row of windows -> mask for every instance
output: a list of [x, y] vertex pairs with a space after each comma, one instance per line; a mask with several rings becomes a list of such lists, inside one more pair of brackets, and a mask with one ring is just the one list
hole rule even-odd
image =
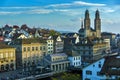
[[[8, 62], [10, 62], [7, 60], [3, 60], [5, 61], [1, 61], [1, 63]], [[12, 60], [10, 61], [12, 62], [14, 61]]]
[[30, 51], [32, 48], [32, 51], [45, 50], [46, 50], [46, 47], [45, 46], [42, 46], [38, 47], [31, 47], [33, 48], [28, 47], [24, 47], [24, 50], [22, 51]]
[[48, 47], [48, 49], [53, 49], [53, 47]]
[[1, 53], [0, 56], [0, 58], [5, 58], [12, 57], [16, 56], [12, 53]]
[[[99, 68], [103, 67], [102, 66], [99, 62], [98, 67]], [[95, 67], [95, 65], [92, 66]]]
[[74, 66], [75, 64], [76, 66], [82, 64], [79, 62], [74, 62]]
[[53, 46], [53, 44], [48, 44], [48, 46]]
[[84, 54], [89, 55], [93, 52], [89, 51], [81, 51], [80, 53], [86, 55]]
[[47, 41], [50, 43], [51, 42], [52, 44], [53, 40], [51, 41], [49, 41], [51, 40]]
[[66, 57], [62, 58], [64, 57], [60, 57], [58, 58], [53, 58], [53, 61], [65, 60], [68, 58]]
[[74, 60], [80, 60], [80, 57], [74, 57]]
[[[88, 70], [86, 72], [87, 75], [92, 75], [92, 71]], [[100, 72], [98, 70], [97, 75], [100, 75]]]
[[53, 53], [53, 51], [48, 51], [48, 53]]

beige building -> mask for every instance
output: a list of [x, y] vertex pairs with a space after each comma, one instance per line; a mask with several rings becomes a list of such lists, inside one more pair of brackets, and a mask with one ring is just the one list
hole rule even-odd
[[82, 37], [92, 37], [90, 36], [97, 37], [101, 37], [101, 23], [100, 14], [98, 10], [96, 10], [95, 14], [94, 25], [95, 29], [94, 30], [91, 26], [91, 20], [89, 16], [89, 11], [87, 10], [86, 9], [85, 14], [84, 22], [82, 21], [80, 30], [78, 31], [81, 38]]
[[15, 70], [16, 68], [16, 61], [15, 48], [14, 48], [3, 43], [0, 43], [0, 72], [6, 71]]
[[64, 53], [58, 53], [56, 54], [52, 54], [48, 55], [44, 60], [46, 68], [47, 67], [54, 71], [55, 73], [59, 73], [62, 72], [67, 71], [67, 70], [70, 65], [70, 61], [68, 60], [68, 56]]
[[83, 38], [85, 39], [81, 39], [79, 43], [75, 44], [76, 48], [77, 46], [77, 52], [78, 50], [80, 54], [82, 59], [82, 62], [90, 62], [94, 60], [96, 60], [104, 56], [105, 55], [105, 51], [111, 48], [110, 47], [108, 44], [110, 44], [106, 42], [102, 39], [98, 38], [92, 38], [94, 39], [90, 38]]
[[101, 37], [104, 39], [110, 39], [110, 45], [111, 47], [116, 45], [115, 42], [116, 34], [107, 32], [102, 32]]
[[16, 58], [17, 62], [17, 67], [21, 67], [21, 66], [25, 67], [28, 66], [32, 66], [33, 64], [37, 65], [41, 63], [40, 62], [43, 57], [43, 56], [47, 55], [47, 44], [45, 40], [40, 39], [36, 38], [31, 38], [33, 39], [23, 39], [15, 40], [12, 44], [13, 46], [17, 48], [16, 54], [17, 56], [17, 60]]

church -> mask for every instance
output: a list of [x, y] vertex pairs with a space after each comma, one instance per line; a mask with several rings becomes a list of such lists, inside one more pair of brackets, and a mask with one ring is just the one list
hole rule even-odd
[[89, 37], [96, 37], [100, 38], [101, 36], [101, 22], [99, 10], [96, 10], [95, 14], [94, 25], [94, 30], [91, 26], [91, 21], [89, 15], [89, 11], [87, 10], [85, 11], [85, 15], [84, 22], [82, 19], [81, 27], [79, 31], [78, 32], [80, 37], [84, 37], [82, 38]]

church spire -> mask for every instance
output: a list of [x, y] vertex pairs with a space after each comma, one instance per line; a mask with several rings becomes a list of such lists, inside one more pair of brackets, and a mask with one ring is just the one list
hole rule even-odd
[[81, 19], [81, 29], [85, 28], [84, 27], [83, 23], [83, 19]]
[[85, 14], [85, 19], [89, 19], [89, 13], [88, 9], [86, 9]]
[[95, 15], [95, 19], [100, 19], [99, 10], [97, 8]]
[[97, 37], [101, 37], [101, 22], [99, 10], [97, 8], [95, 15], [95, 17], [94, 24]]
[[89, 11], [87, 10], [86, 9], [85, 14], [84, 24], [85, 32], [85, 37], [89, 36], [90, 34], [90, 24]]
[[90, 24], [89, 11], [87, 10], [86, 9], [85, 13], [84, 26], [86, 30], [89, 30], [90, 28]]

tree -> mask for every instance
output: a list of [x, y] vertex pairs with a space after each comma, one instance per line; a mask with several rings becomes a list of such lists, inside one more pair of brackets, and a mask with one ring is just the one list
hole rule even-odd
[[50, 36], [59, 35], [60, 35], [60, 33], [54, 30], [50, 30]]
[[56, 77], [52, 77], [52, 80], [81, 80], [81, 78], [80, 74], [77, 74], [73, 73], [75, 74], [71, 73], [64, 73], [60, 76], [55, 78]]

